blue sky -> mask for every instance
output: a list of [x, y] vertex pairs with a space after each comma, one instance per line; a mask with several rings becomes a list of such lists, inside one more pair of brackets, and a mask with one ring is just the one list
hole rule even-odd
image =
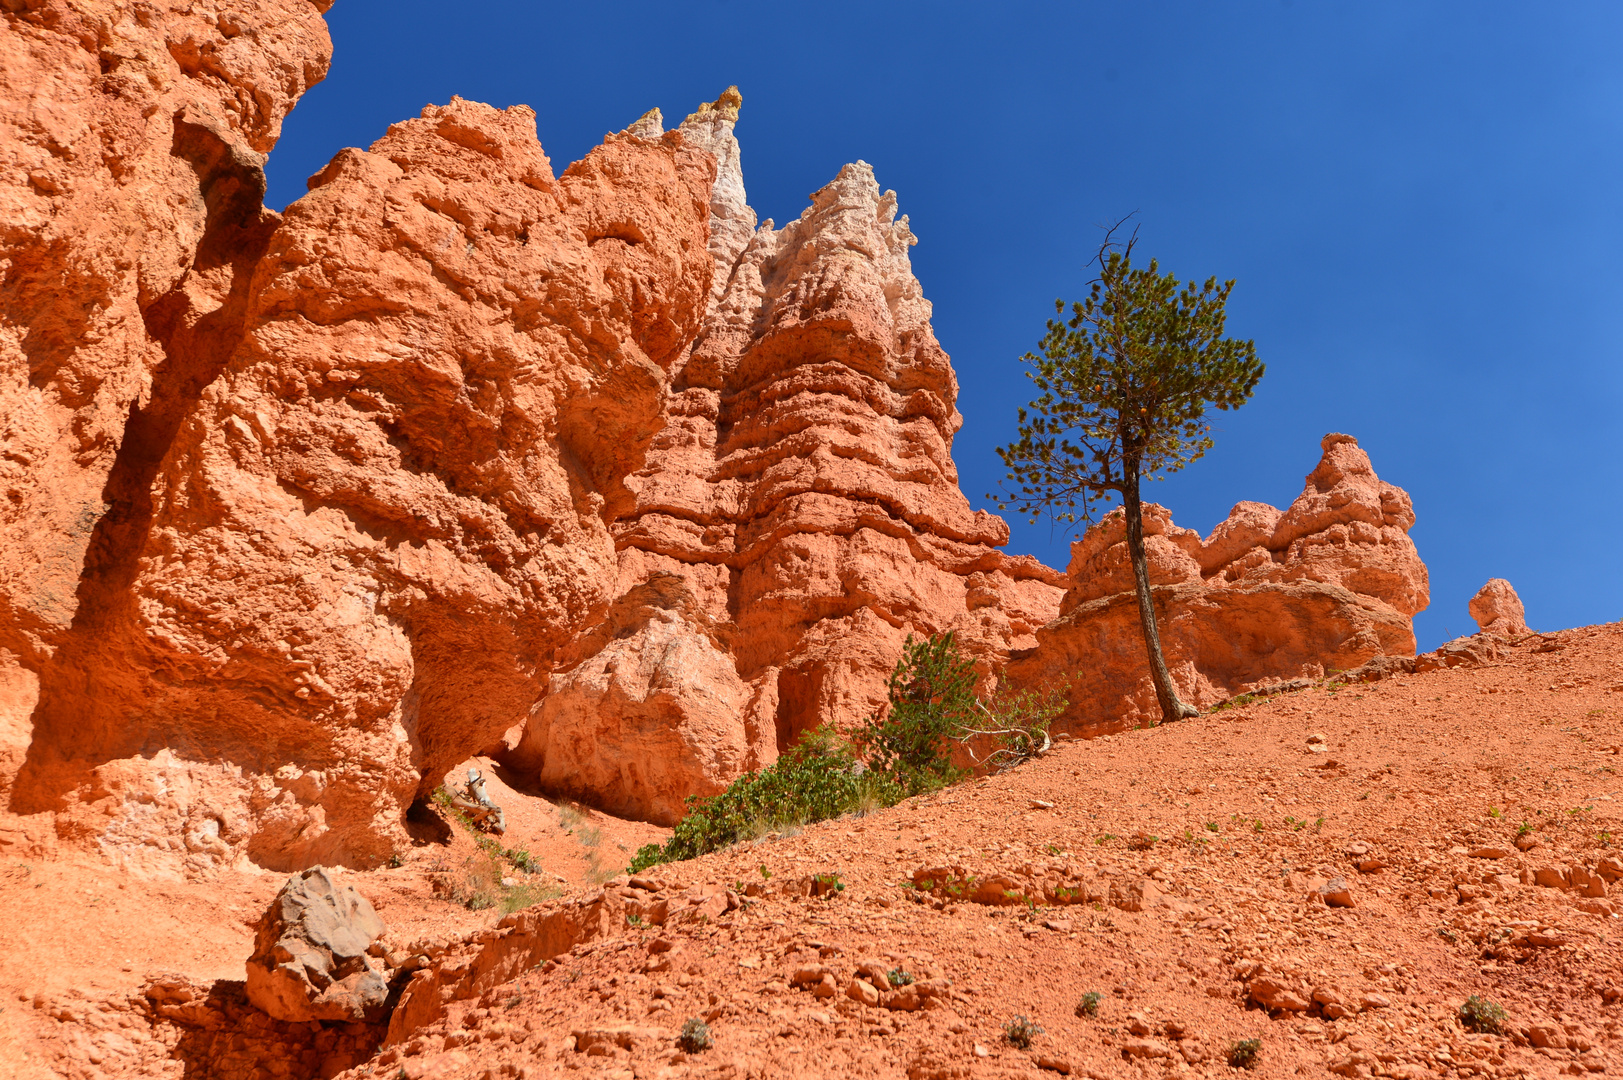
[[[1623, 62], [1623, 5], [1601, 3], [1235, 2], [927, 4], [539, 3], [339, 0], [328, 14], [335, 42], [334, 70], [293, 112], [269, 164], [271, 205], [284, 206], [340, 147], [369, 145], [393, 122], [453, 96], [536, 109], [541, 139], [558, 170], [656, 104], [671, 122], [736, 83], [745, 102], [738, 128], [750, 201], [762, 216], [788, 221], [847, 160], [869, 160], [921, 237], [913, 261], [960, 379], [965, 425], [954, 447], [964, 489], [978, 507], [1002, 474], [992, 447], [1012, 439], [1015, 409], [1029, 397], [1017, 358], [1037, 343], [1056, 296], [1080, 296], [1101, 224], [1137, 211], [1143, 251], [1180, 276], [1235, 278], [1229, 333], [1253, 339], [1269, 370], [1250, 405], [1218, 417], [1217, 449], [1179, 476], [1145, 490], [1183, 525], [1207, 531], [1243, 498], [1285, 505], [1298, 493], [1328, 430], [1357, 435], [1381, 475], [1411, 492], [1419, 519], [1412, 533], [1431, 572], [1432, 606], [1415, 620], [1422, 649], [1472, 629], [1465, 602], [1489, 576], [1512, 580], [1538, 630], [1623, 619]], [[1011, 548], [1065, 566], [1069, 533], [1015, 521]]]

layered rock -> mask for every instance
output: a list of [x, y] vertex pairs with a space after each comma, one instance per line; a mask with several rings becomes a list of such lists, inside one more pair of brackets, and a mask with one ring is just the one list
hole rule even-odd
[[85, 571], [121, 577], [131, 520], [142, 516], [155, 467], [191, 399], [217, 370], [240, 328], [247, 277], [278, 218], [261, 207], [264, 160], [294, 102], [326, 73], [332, 49], [319, 4], [306, 0], [228, 0], [203, 7], [180, 0], [22, 0], [4, 5], [0, 50], [0, 447], [0, 778], [2, 791], [28, 745], [41, 672], [85, 617]]
[[[269, 223], [240, 302], [240, 334], [210, 342], [226, 351], [199, 368], [195, 338], [173, 338], [169, 347], [188, 373], [165, 431], [142, 437], [148, 483], [132, 508], [108, 514], [120, 543], [85, 567], [76, 622], [43, 670], [29, 751], [11, 802], [89, 827], [112, 855], [139, 864], [148, 848], [180, 855], [189, 871], [246, 857], [279, 870], [317, 863], [376, 864], [404, 842], [402, 813], [453, 764], [492, 742], [543, 698], [554, 652], [602, 617], [614, 595], [615, 551], [607, 523], [634, 503], [624, 484], [658, 427], [668, 371], [698, 332], [712, 281], [706, 229], [714, 159], [679, 139], [611, 141], [556, 177], [536, 137], [533, 112], [455, 101], [395, 126], [368, 151], [345, 150], [310, 181], [311, 193]], [[174, 852], [176, 832], [197, 826], [203, 842]]]
[[[1367, 455], [1350, 435], [1330, 434], [1322, 442], [1323, 457], [1307, 478], [1304, 492], [1283, 512], [1262, 503], [1242, 502], [1204, 540], [1193, 530], [1177, 528], [1165, 507], [1145, 504], [1146, 547], [1162, 645], [1169, 670], [1184, 699], [1200, 706], [1213, 703], [1264, 684], [1355, 668], [1378, 655], [1414, 655], [1412, 617], [1427, 605], [1429, 593], [1427, 571], [1407, 533], [1415, 519], [1408, 494], [1376, 477]], [[1125, 522], [1118, 508], [1074, 544], [1060, 617], [1037, 632], [1038, 647], [1012, 658], [1007, 677], [1017, 685], [1068, 683], [1070, 706], [1055, 728], [1085, 735], [1119, 729], [1160, 717], [1147, 662], [1125, 539]]]
[[[884, 700], [884, 683], [908, 635], [956, 630], [989, 670], [1058, 611], [1058, 576], [1030, 558], [1010, 558], [997, 550], [1009, 537], [1001, 518], [971, 510], [959, 487], [949, 448], [960, 423], [953, 371], [929, 324], [931, 308], [911, 270], [907, 249], [916, 242], [892, 192], [881, 192], [867, 163], [848, 164], [799, 218], [779, 231], [746, 204], [734, 127], [739, 99], [731, 91], [681, 124], [684, 145], [706, 147], [717, 159], [710, 246], [716, 265], [709, 315], [691, 349], [673, 371], [664, 427], [653, 439], [646, 466], [626, 479], [635, 504], [614, 523], [622, 588], [630, 596], [659, 574], [685, 579], [694, 607], [726, 631], [739, 683], [711, 676], [718, 647], [702, 622], [637, 604], [660, 620], [636, 623], [560, 681], [570, 687], [567, 705], [549, 700], [525, 736], [523, 757], [548, 786], [580, 789], [580, 776], [551, 762], [579, 762], [583, 752], [620, 770], [660, 756], [646, 732], [650, 706], [640, 689], [657, 667], [665, 703], [655, 709], [703, 744], [716, 730], [734, 732], [728, 753], [674, 751], [693, 765], [676, 787], [705, 793], [737, 774], [719, 762], [765, 764], [808, 728], [826, 721], [847, 726], [871, 715]], [[630, 799], [616, 780], [611, 805], [638, 816], [669, 820], [666, 796]], [[644, 661], [626, 676], [627, 639], [694, 660], [671, 666]], [[649, 113], [625, 137], [649, 138], [658, 132]]]

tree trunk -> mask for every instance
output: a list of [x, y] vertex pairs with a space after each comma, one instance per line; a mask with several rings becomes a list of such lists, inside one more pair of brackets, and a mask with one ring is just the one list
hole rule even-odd
[[1142, 627], [1148, 654], [1152, 678], [1164, 723], [1199, 715], [1198, 709], [1183, 702], [1178, 695], [1165, 663], [1159, 637], [1148, 571], [1139, 487], [1139, 463], [1134, 460], [1123, 460], [1123, 504], [1128, 548], [1133, 569]]

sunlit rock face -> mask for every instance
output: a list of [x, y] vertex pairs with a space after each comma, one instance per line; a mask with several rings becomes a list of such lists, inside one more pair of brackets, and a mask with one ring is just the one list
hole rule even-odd
[[269, 868], [379, 863], [404, 844], [403, 811], [468, 754], [507, 744], [534, 782], [656, 821], [766, 761], [809, 725], [868, 714], [905, 634], [958, 627], [990, 668], [1058, 609], [1057, 574], [998, 553], [1003, 523], [966, 506], [949, 455], [955, 385], [906, 259], [912, 236], [864, 165], [849, 166], [788, 229], [759, 228], [743, 196], [732, 91], [667, 133], [653, 113], [557, 175], [537, 139], [532, 111], [455, 100], [395, 125], [371, 148], [341, 150], [283, 216], [264, 209], [262, 162], [292, 101], [325, 72], [330, 45], [317, 9], [302, 1], [199, 21], [185, 10], [42, 7], [15, 18], [6, 41], [11, 206], [0, 348], [7, 350], [7, 537], [0, 575], [0, 764], [24, 845], [80, 842], [142, 872], [204, 874], [248, 860]]
[[[1348, 435], [1330, 434], [1321, 442], [1322, 456], [1300, 496], [1283, 512], [1262, 503], [1242, 502], [1206, 537], [1174, 525], [1167, 509], [1151, 503], [1144, 507], [1146, 548], [1164, 657], [1181, 695], [1197, 705], [1211, 704], [1265, 684], [1356, 667], [1377, 655], [1414, 655], [1413, 617], [1429, 599], [1427, 570], [1407, 532], [1415, 520], [1408, 493], [1377, 478], [1366, 452]], [[1037, 632], [1038, 648], [1014, 656], [1007, 671], [1016, 685], [1066, 684], [1071, 704], [1056, 728], [1084, 735], [1118, 730], [1160, 717], [1148, 666], [1121, 513], [1118, 508], [1074, 544], [1060, 617]]]
[[[708, 148], [719, 165], [711, 200], [711, 250], [717, 263], [705, 325], [672, 373], [663, 426], [650, 445], [646, 465], [624, 481], [635, 502], [614, 524], [622, 591], [666, 573], [686, 581], [693, 608], [722, 629], [741, 687], [701, 694], [705, 663], [691, 663], [692, 679], [671, 668], [660, 693], [682, 699], [677, 730], [709, 733], [732, 728], [726, 750], [674, 751], [693, 766], [669, 787], [710, 794], [747, 767], [765, 765], [804, 731], [825, 721], [848, 727], [873, 714], [884, 701], [884, 684], [908, 635], [952, 630], [990, 670], [1058, 612], [1060, 576], [1029, 558], [1010, 558], [997, 550], [1009, 537], [1001, 518], [971, 509], [959, 488], [950, 443], [960, 424], [954, 373], [929, 324], [931, 308], [910, 268], [909, 248], [916, 242], [892, 192], [882, 192], [866, 163], [847, 164], [798, 219], [780, 230], [747, 207], [733, 127], [738, 99], [729, 94], [682, 122], [683, 145]], [[568, 675], [570, 706], [544, 705], [519, 755], [551, 785], [568, 785], [568, 774], [546, 764], [589, 744], [602, 765], [576, 773], [576, 781], [610, 763], [647, 760], [642, 718], [652, 707], [642, 666], [607, 683], [600, 655]], [[699, 620], [684, 618], [637, 627], [683, 655], [701, 658], [720, 648]], [[674, 818], [669, 799], [630, 799], [616, 786], [611, 803], [660, 821]], [[647, 116], [632, 129], [648, 139], [656, 133]], [[714, 746], [708, 733], [691, 745]]]

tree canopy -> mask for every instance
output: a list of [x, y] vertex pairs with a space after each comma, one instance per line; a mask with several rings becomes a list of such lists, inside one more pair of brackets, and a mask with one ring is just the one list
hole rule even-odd
[[1093, 520], [1094, 501], [1147, 477], [1161, 479], [1200, 457], [1213, 445], [1206, 413], [1208, 406], [1229, 410], [1246, 403], [1264, 372], [1252, 342], [1225, 337], [1226, 303], [1235, 281], [1184, 284], [1151, 259], [1146, 267], [1131, 263], [1135, 238], [1120, 246], [1107, 238], [1098, 255], [1099, 273], [1086, 300], [1069, 305], [1056, 299], [1057, 318], [1049, 320], [1039, 353], [1023, 357], [1039, 396], [1019, 412], [1019, 440], [998, 450], [1012, 484], [997, 505], [1037, 518], [1045, 514], [1065, 523]]

